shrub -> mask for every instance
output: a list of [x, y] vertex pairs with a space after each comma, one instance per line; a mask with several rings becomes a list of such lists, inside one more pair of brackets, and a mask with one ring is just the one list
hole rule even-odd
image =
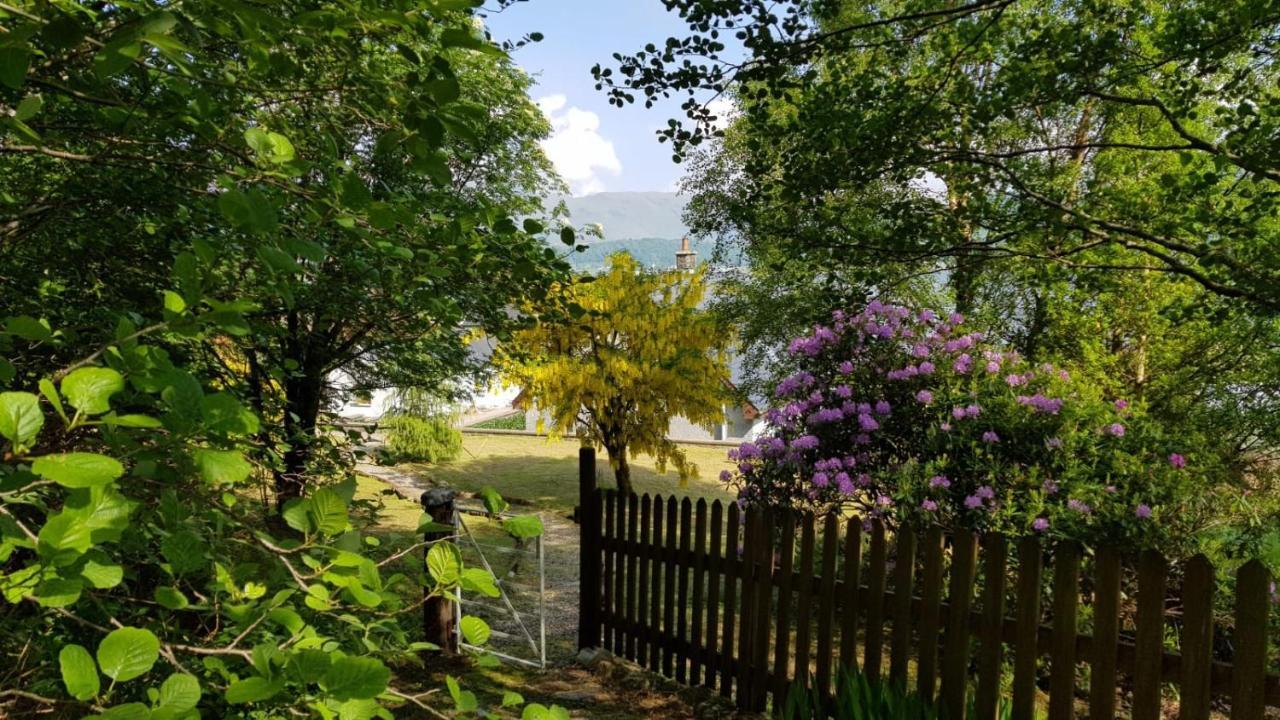
[[787, 354], [795, 372], [777, 384], [774, 408], [766, 412], [769, 434], [730, 453], [739, 470], [721, 477], [738, 488], [741, 502], [819, 510], [851, 509], [892, 522], [931, 523], [982, 530], [1158, 545], [1171, 554], [1179, 541], [1189, 541], [1212, 505], [1213, 469], [1196, 456], [1194, 437], [1166, 438], [1138, 401], [1105, 397], [1089, 383], [1075, 381], [1067, 370], [1047, 364], [1035, 366], [966, 327], [963, 317], [874, 303], [857, 313], [834, 312], [832, 323], [790, 343]]
[[444, 415], [421, 416], [410, 414], [398, 414], [386, 419], [383, 423], [387, 430], [387, 446], [397, 459], [409, 461], [434, 463], [451, 460], [457, 457], [461, 450], [462, 437], [460, 431], [455, 427], [451, 416]]

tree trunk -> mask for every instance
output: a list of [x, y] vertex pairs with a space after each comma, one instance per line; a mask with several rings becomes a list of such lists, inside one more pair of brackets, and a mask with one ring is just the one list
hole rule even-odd
[[285, 436], [288, 447], [283, 457], [283, 468], [275, 473], [275, 486], [277, 507], [282, 508], [285, 503], [294, 498], [302, 497], [304, 491], [307, 465], [310, 458], [323, 394], [323, 377], [321, 373], [308, 369], [285, 382], [285, 404], [284, 424]]
[[625, 445], [611, 446], [605, 445], [614, 471], [617, 489], [622, 495], [633, 493], [630, 468]]

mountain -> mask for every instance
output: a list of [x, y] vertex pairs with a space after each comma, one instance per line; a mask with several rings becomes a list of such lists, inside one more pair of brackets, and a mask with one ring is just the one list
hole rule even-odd
[[687, 199], [674, 193], [662, 192], [603, 192], [580, 197], [567, 197], [563, 199], [574, 225], [580, 227], [587, 224], [598, 223], [603, 226], [605, 241], [631, 240], [641, 238], [664, 238], [678, 240], [686, 234], [687, 230], [681, 218]]

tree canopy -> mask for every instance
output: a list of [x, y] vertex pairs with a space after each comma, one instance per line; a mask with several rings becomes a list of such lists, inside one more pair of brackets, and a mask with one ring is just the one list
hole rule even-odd
[[705, 267], [693, 272], [644, 270], [627, 254], [615, 254], [602, 274], [559, 285], [547, 300], [550, 305], [541, 323], [515, 333], [509, 342], [499, 345], [495, 358], [505, 379], [521, 387], [525, 405], [549, 414], [553, 435], [574, 434], [607, 450], [621, 492], [631, 491], [628, 452], [653, 455], [660, 469], [672, 462], [683, 479], [697, 471], [680, 448], [667, 438], [671, 420], [678, 415], [697, 425], [710, 426], [723, 422], [728, 379], [727, 354], [731, 336], [711, 313], [701, 307], [706, 289]]

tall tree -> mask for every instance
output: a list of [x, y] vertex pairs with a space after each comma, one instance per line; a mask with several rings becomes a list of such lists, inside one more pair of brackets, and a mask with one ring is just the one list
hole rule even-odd
[[[511, 321], [507, 309], [568, 268], [541, 239], [542, 223], [510, 219], [540, 214], [539, 197], [560, 186], [536, 142], [549, 128], [526, 94], [530, 79], [476, 31], [468, 11], [439, 8], [425, 14], [420, 3], [289, 1], [265, 6], [210, 0], [177, 6], [159, 2], [119, 3], [90, 11], [78, 3], [32, 3], [5, 9], [15, 29], [1, 40], [7, 62], [0, 102], [13, 109], [3, 122], [0, 243], [6, 308], [26, 326], [25, 315], [89, 337], [168, 290], [174, 294], [169, 311], [181, 315], [198, 298], [221, 298], [227, 336], [195, 335], [180, 345], [212, 377], [241, 391], [265, 418], [262, 441], [281, 501], [299, 495], [332, 371], [342, 369], [363, 385], [435, 385], [467, 365], [461, 336], [473, 325], [498, 333]], [[23, 342], [0, 349], [34, 375], [66, 357]]]
[[692, 423], [710, 427], [723, 421], [728, 378], [727, 357], [730, 336], [711, 313], [701, 308], [706, 287], [705, 268], [692, 272], [643, 270], [628, 254], [611, 255], [607, 269], [601, 275], [564, 284], [547, 299], [550, 306], [542, 323], [519, 331], [499, 347], [495, 358], [506, 380], [521, 387], [525, 404], [550, 414], [553, 434], [575, 434], [607, 451], [620, 492], [632, 491], [628, 454], [653, 454], [660, 470], [670, 461], [683, 479], [697, 471], [681, 449], [667, 438], [671, 420], [681, 415]]

